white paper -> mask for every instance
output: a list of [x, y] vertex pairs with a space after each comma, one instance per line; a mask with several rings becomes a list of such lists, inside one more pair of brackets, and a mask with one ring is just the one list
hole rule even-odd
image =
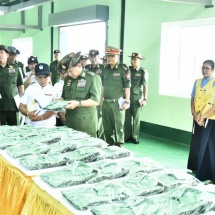
[[15, 97], [14, 95], [14, 99], [17, 109], [19, 109], [19, 107], [21, 99], [18, 93]]
[[119, 109], [122, 109], [122, 106], [126, 103], [126, 99], [123, 99], [121, 96], [121, 99], [120, 97], [118, 101], [119, 107]]

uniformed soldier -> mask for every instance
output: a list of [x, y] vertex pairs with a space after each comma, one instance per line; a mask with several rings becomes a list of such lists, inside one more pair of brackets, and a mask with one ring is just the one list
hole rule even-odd
[[[91, 64], [86, 65], [86, 67], [85, 68], [97, 74], [101, 77], [102, 71], [104, 70], [104, 66], [101, 64], [99, 64], [99, 51], [95, 49], [93, 49], [89, 51], [89, 59], [91, 63]], [[98, 126], [97, 137], [104, 140], [105, 139], [104, 132], [103, 124], [102, 119], [102, 99], [101, 102], [98, 107], [97, 105], [98, 122]]]
[[19, 109], [22, 114], [26, 116], [26, 120], [25, 123], [28, 124], [35, 126], [54, 126], [56, 123], [55, 112], [53, 111], [45, 111], [43, 108], [51, 102], [56, 99], [56, 94], [53, 86], [49, 84], [49, 82], [50, 70], [48, 65], [43, 63], [40, 63], [35, 66], [35, 74], [37, 81], [36, 83], [30, 85], [26, 90], [24, 94], [21, 99], [21, 103], [20, 104]]
[[26, 74], [24, 79], [24, 83], [25, 89], [31, 84], [38, 82], [36, 80], [35, 71], [35, 67], [38, 63], [38, 61], [37, 57], [33, 56], [30, 56], [28, 59], [27, 64], [29, 65], [26, 68]]
[[61, 66], [65, 69], [69, 68], [68, 69], [68, 75], [65, 80], [64, 83], [63, 91], [62, 95], [62, 99], [68, 100], [68, 105], [66, 108], [66, 118], [65, 125], [69, 127], [79, 131], [83, 131], [89, 134], [94, 137], [96, 137], [97, 127], [97, 121], [98, 123], [97, 115], [96, 106], [98, 106], [100, 102], [101, 94], [101, 80], [98, 75], [83, 68], [80, 63], [80, 52], [76, 53], [76, 54], [72, 53], [67, 55], [59, 62], [59, 66]]
[[80, 62], [83, 68], [85, 68], [86, 64], [87, 66], [87, 60], [90, 58], [86, 55], [81, 55], [80, 58]]
[[132, 142], [135, 144], [139, 144], [139, 138], [138, 140], [140, 125], [140, 121], [142, 106], [146, 105], [147, 98], [148, 92], [148, 72], [140, 66], [141, 62], [144, 58], [141, 54], [135, 52], [130, 56], [131, 58], [131, 65], [129, 68], [131, 72], [131, 82], [130, 103], [130, 108], [126, 110], [125, 121], [125, 142]]
[[14, 47], [10, 46], [7, 47], [9, 52], [8, 62], [12, 64], [15, 64], [20, 68], [23, 78], [25, 77], [25, 73], [26, 73], [24, 65], [22, 62], [16, 60], [17, 55], [21, 54], [19, 53], [21, 52]]
[[53, 50], [55, 51], [53, 52], [55, 60], [51, 62], [50, 66], [51, 76], [52, 85], [54, 86], [54, 84], [60, 80], [60, 76], [58, 72], [57, 67], [58, 64], [61, 59], [61, 54], [60, 50], [56, 49], [57, 50]]
[[104, 68], [107, 64], [107, 57], [105, 56], [102, 58], [101, 59], [103, 63]]
[[19, 72], [19, 68], [18, 66], [14, 64], [10, 64], [7, 60], [9, 56], [9, 53], [7, 47], [3, 45], [0, 45], [0, 125], [16, 125], [18, 124], [18, 120], [17, 116], [18, 111], [14, 98], [17, 94], [17, 91], [20, 97], [21, 97], [24, 91], [23, 81], [21, 73]]
[[[119, 62], [119, 58], [121, 50], [114, 47], [108, 46], [106, 49], [107, 62], [108, 64], [104, 69], [102, 73], [103, 95], [102, 115], [103, 119], [104, 130], [106, 141], [109, 145], [116, 145], [120, 147], [124, 144], [124, 132], [125, 110], [129, 108], [130, 102], [130, 71], [128, 67], [124, 64]], [[125, 96], [125, 99], [122, 98]]]

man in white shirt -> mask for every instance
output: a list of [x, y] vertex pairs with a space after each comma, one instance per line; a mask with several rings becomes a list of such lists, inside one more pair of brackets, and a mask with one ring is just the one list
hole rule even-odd
[[56, 98], [56, 94], [53, 86], [49, 84], [50, 78], [50, 70], [48, 65], [43, 63], [40, 63], [36, 65], [35, 70], [35, 74], [37, 82], [28, 86], [28, 87], [25, 92], [21, 99], [21, 103], [20, 104], [19, 109], [22, 114], [26, 116], [26, 120], [25, 122], [26, 124], [30, 124], [36, 126], [52, 126], [56, 125], [55, 112], [51, 111], [45, 111], [43, 108], [51, 102]]

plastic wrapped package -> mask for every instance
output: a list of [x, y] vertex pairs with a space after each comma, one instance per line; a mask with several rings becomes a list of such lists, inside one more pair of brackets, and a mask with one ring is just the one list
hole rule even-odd
[[128, 177], [124, 178], [121, 182], [121, 186], [122, 185], [129, 190], [132, 196], [146, 196], [153, 195], [158, 193], [162, 193], [164, 189], [163, 185], [157, 180], [149, 175], [144, 173], [138, 172], [140, 173], [136, 173], [130, 177]]
[[96, 175], [97, 175], [97, 171], [89, 165], [81, 162], [73, 162], [65, 168], [61, 170], [54, 171], [46, 173], [40, 175], [40, 177], [50, 185], [54, 187], [54, 188], [65, 187], [81, 184], [85, 183], [88, 180]]
[[18, 141], [15, 139], [10, 138], [6, 137], [2, 137], [1, 139], [0, 137], [0, 150], [3, 150], [10, 146], [19, 145], [19, 141]]
[[101, 154], [102, 155], [98, 156], [97, 160], [110, 159], [115, 159], [129, 157], [131, 153], [129, 150], [115, 146], [111, 146], [107, 148], [103, 148], [101, 152]]
[[97, 175], [88, 180], [87, 183], [94, 183], [101, 182], [101, 181], [114, 179], [122, 177], [128, 174], [129, 173], [129, 169], [118, 164], [119, 163], [113, 162], [111, 162], [106, 160], [102, 162], [100, 162], [98, 163], [93, 165], [94, 169], [96, 169], [98, 173], [97, 174]]
[[98, 138], [90, 137], [91, 138], [87, 138], [82, 140], [78, 140], [77, 143], [77, 148], [90, 147], [104, 148], [107, 147], [107, 143], [103, 140]]
[[65, 111], [66, 106], [68, 105], [68, 101], [62, 100], [58, 100], [53, 102], [52, 102], [48, 104], [48, 105], [43, 108], [44, 110], [51, 111], [59, 111], [57, 112], [61, 111]]
[[182, 170], [175, 170], [167, 169], [165, 170], [159, 171], [151, 173], [150, 172], [150, 176], [156, 178], [160, 183], [164, 185], [164, 191], [167, 191], [174, 188], [179, 186], [184, 185], [196, 186], [202, 183], [203, 182], [201, 182], [193, 176], [189, 174]]
[[6, 149], [7, 154], [14, 158], [16, 158], [28, 155], [37, 155], [47, 153], [49, 150], [48, 146], [41, 144], [28, 144], [24, 145], [19, 145], [11, 146], [7, 148]]
[[73, 143], [72, 142], [71, 140], [67, 141], [69, 140], [61, 140], [61, 141], [51, 144], [49, 147], [50, 150], [49, 150], [48, 154], [57, 153], [63, 153], [73, 151], [75, 150], [77, 145]]
[[155, 161], [149, 158], [132, 158], [130, 159], [124, 160], [122, 161], [120, 160], [117, 162], [121, 163], [128, 168], [129, 168], [130, 174], [133, 174], [137, 172], [149, 173], [162, 170], [165, 168], [162, 165]]
[[209, 210], [209, 209], [214, 210], [214, 204], [212, 199], [215, 197], [210, 194], [205, 192], [203, 192], [197, 188], [191, 187], [182, 186], [173, 189], [168, 192], [150, 197], [150, 199], [154, 201], [158, 204], [162, 206], [164, 208], [162, 208], [165, 213], [165, 214], [169, 214], [173, 215], [175, 214], [180, 215], [184, 214], [188, 215], [199, 214], [203, 213]]
[[129, 193], [128, 192], [124, 187], [119, 185], [120, 184], [108, 184], [98, 183], [91, 187], [85, 186], [80, 186], [76, 188], [73, 188], [68, 190], [62, 191], [62, 195], [76, 208], [79, 210], [86, 210], [90, 207], [94, 205], [98, 205], [106, 203], [106, 204], [112, 202], [117, 201], [121, 201], [128, 198], [129, 197]]
[[119, 203], [106, 204], [104, 205], [94, 206], [91, 208], [91, 212], [95, 215], [142, 215], [160, 215], [164, 214], [161, 207], [153, 201], [151, 199], [138, 197], [131, 197], [133, 198], [126, 199], [126, 200]]
[[56, 136], [52, 135], [49, 134], [49, 136], [46, 136], [41, 139], [41, 143], [47, 144], [47, 145], [55, 143], [61, 140], [62, 138], [60, 134], [54, 135]]
[[64, 153], [64, 156], [71, 162], [77, 161], [81, 161], [85, 163], [91, 162], [96, 160], [96, 159], [100, 154], [100, 150], [97, 148], [90, 148], [90, 151], [89, 148], [82, 148], [80, 149], [76, 149], [75, 151]]
[[23, 167], [24, 167], [28, 170], [38, 170], [48, 168], [63, 166], [67, 164], [68, 163], [68, 159], [63, 155], [65, 154], [45, 154], [47, 155], [43, 155], [35, 156], [37, 155], [27, 156], [19, 158], [19, 161]]

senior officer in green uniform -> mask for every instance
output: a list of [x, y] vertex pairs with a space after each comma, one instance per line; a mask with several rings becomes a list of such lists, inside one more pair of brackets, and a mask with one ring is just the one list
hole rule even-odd
[[12, 64], [16, 64], [20, 69], [22, 74], [23, 79], [25, 77], [25, 73], [26, 73], [24, 65], [22, 62], [16, 60], [18, 54], [19, 55], [20, 53], [21, 52], [14, 47], [10, 46], [7, 47], [9, 53], [8, 62]]
[[[104, 70], [104, 66], [101, 64], [99, 64], [99, 59], [100, 59], [99, 55], [99, 51], [95, 49], [93, 49], [89, 51], [89, 59], [91, 63], [91, 64], [86, 65], [86, 67], [85, 68], [97, 74], [101, 77], [102, 71]], [[103, 124], [102, 119], [102, 100], [98, 107], [97, 108], [98, 122], [98, 126], [97, 137], [101, 139], [105, 140]]]
[[18, 110], [15, 102], [14, 99], [18, 92], [19, 96], [21, 97], [24, 91], [23, 81], [22, 76], [17, 65], [11, 64], [7, 62], [8, 56], [9, 58], [9, 53], [7, 47], [3, 45], [0, 45], [0, 125], [17, 125], [18, 118], [17, 117]]
[[[104, 130], [106, 141], [109, 145], [115, 145], [120, 146], [124, 144], [124, 131], [125, 109], [129, 108], [130, 102], [130, 70], [125, 64], [119, 63], [119, 57], [121, 50], [114, 47], [108, 46], [106, 49], [107, 62], [108, 64], [105, 68], [102, 74], [103, 94], [104, 100], [103, 98], [102, 113]], [[125, 100], [122, 99], [125, 95]]]
[[55, 60], [51, 62], [50, 66], [51, 78], [52, 84], [54, 87], [54, 84], [60, 80], [60, 76], [58, 72], [57, 67], [58, 64], [61, 59], [61, 54], [60, 50], [57, 49], [53, 52]]
[[148, 72], [140, 66], [141, 62], [144, 58], [141, 54], [137, 53], [132, 53], [131, 58], [131, 66], [129, 68], [131, 72], [131, 82], [130, 109], [126, 110], [125, 121], [125, 142], [132, 142], [135, 144], [139, 144], [139, 139], [138, 139], [140, 127], [140, 120], [142, 107], [146, 105], [147, 98], [148, 92]]
[[83, 131], [89, 134], [94, 137], [96, 137], [97, 127], [97, 121], [98, 123], [97, 115], [96, 106], [98, 106], [100, 102], [101, 94], [101, 80], [98, 75], [97, 75], [92, 72], [86, 70], [81, 66], [80, 61], [80, 52], [76, 53], [77, 54], [72, 53], [65, 56], [59, 63], [59, 67], [61, 64], [64, 69], [68, 67], [68, 75], [65, 80], [62, 95], [63, 100], [68, 100], [68, 104], [66, 108], [65, 125], [69, 127], [79, 131]]

